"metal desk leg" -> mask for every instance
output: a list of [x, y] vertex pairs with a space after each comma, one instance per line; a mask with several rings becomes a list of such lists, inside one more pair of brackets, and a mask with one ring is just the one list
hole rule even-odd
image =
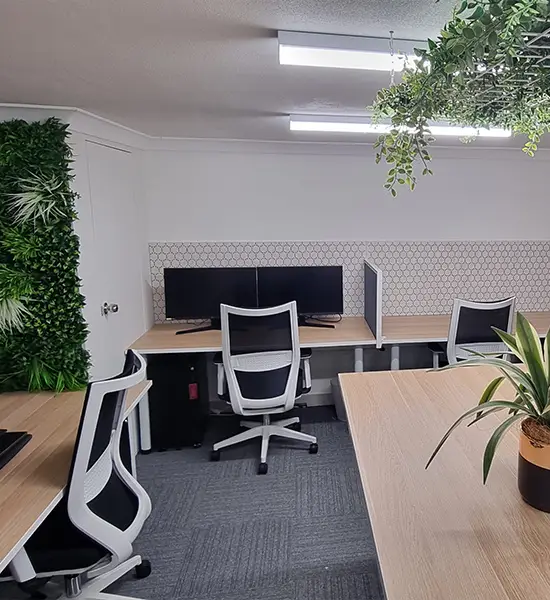
[[363, 347], [356, 347], [354, 353], [354, 371], [357, 372], [363, 372], [364, 368], [364, 356]]
[[36, 573], [25, 549], [23, 547], [14, 557], [9, 564], [9, 569], [15, 581], [22, 583], [31, 580], [36, 577]]
[[136, 455], [138, 451], [137, 444], [138, 428], [137, 413], [135, 409], [128, 415], [128, 426], [129, 443], [131, 467], [132, 475], [137, 479]]
[[149, 406], [148, 395], [145, 395], [138, 404], [139, 416], [139, 423], [140, 443], [142, 452], [151, 452], [151, 442], [150, 421]]
[[391, 346], [391, 364], [390, 369], [393, 370], [400, 370], [400, 347], [396, 345], [392, 345], [394, 346]]

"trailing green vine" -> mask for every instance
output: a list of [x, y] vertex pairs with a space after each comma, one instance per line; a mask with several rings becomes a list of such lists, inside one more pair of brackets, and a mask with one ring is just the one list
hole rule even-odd
[[414, 190], [419, 166], [423, 175], [431, 174], [429, 145], [434, 141], [429, 124], [443, 122], [475, 128], [501, 128], [528, 136], [523, 151], [533, 157], [543, 134], [550, 132], [550, 10], [548, 0], [463, 0], [436, 40], [428, 40], [426, 49], [416, 50], [417, 68], [405, 71], [401, 83], [379, 91], [374, 106], [374, 119], [380, 122], [391, 121], [391, 131], [380, 136], [376, 145], [376, 162], [384, 161], [390, 166], [385, 186], [395, 197], [397, 185], [405, 185]]
[[87, 384], [89, 359], [85, 346], [87, 329], [82, 313], [84, 302], [77, 273], [79, 258], [79, 240], [73, 230], [75, 193], [71, 190], [71, 149], [67, 142], [67, 126], [55, 119], [30, 123], [20, 120], [0, 123], [0, 391], [25, 390], [72, 390], [81, 388]]

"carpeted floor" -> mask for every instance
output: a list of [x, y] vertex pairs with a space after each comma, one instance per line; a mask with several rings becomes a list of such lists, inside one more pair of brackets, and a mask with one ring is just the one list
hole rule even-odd
[[219, 463], [208, 462], [210, 443], [238, 431], [238, 420], [219, 418], [210, 431], [204, 448], [149, 454], [138, 459], [139, 479], [152, 497], [153, 511], [136, 543], [136, 550], [152, 562], [153, 571], [149, 578], [137, 581], [128, 576], [108, 591], [155, 600], [382, 600], [384, 596], [378, 570], [376, 554], [351, 440], [345, 424], [335, 420], [331, 408], [301, 410], [303, 430], [318, 436], [319, 454], [309, 455], [306, 444], [277, 440], [270, 446], [268, 475], [256, 475], [259, 458], [259, 441], [224, 450]]
[[[268, 455], [269, 473], [262, 476], [256, 474], [259, 457], [259, 441], [224, 450], [220, 462], [212, 463], [208, 461], [210, 444], [238, 432], [238, 419], [233, 417], [213, 419], [206, 443], [202, 448], [143, 455], [138, 458], [139, 479], [152, 497], [153, 511], [135, 544], [136, 551], [152, 562], [152, 574], [146, 579], [136, 581], [131, 574], [112, 586], [109, 592], [150, 600], [380, 600], [384, 598], [375, 549], [351, 440], [345, 424], [334, 419], [334, 410], [327, 408], [301, 410], [303, 430], [318, 436], [319, 454], [310, 456], [307, 445], [289, 440], [275, 440]], [[0, 599], [22, 600], [28, 597], [11, 584], [0, 584]], [[53, 579], [45, 590], [52, 600], [60, 595], [60, 583]]]

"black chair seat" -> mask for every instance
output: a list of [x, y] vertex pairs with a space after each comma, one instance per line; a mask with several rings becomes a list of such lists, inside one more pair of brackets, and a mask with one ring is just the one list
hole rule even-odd
[[[40, 573], [57, 571], [86, 569], [94, 565], [100, 560], [108, 555], [103, 547], [84, 534], [71, 523], [68, 517], [66, 501], [62, 501], [45, 520], [25, 545], [25, 549], [31, 561], [36, 572]], [[6, 569], [0, 576], [10, 576], [9, 569]]]

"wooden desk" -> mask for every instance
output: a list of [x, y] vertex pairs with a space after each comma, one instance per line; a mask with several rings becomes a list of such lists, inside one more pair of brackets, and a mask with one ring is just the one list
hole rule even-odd
[[[176, 331], [194, 327], [186, 324], [163, 324], [154, 326], [132, 344], [131, 348], [144, 354], [188, 353], [207, 352], [216, 352], [221, 350], [221, 331], [212, 331], [175, 335]], [[375, 345], [375, 337], [368, 326], [363, 317], [344, 317], [340, 322], [335, 324], [335, 328], [321, 328], [299, 327], [300, 346], [313, 348], [324, 347], [366, 346]]]
[[[14, 393], [0, 394], [0, 425], [6, 429], [27, 431], [33, 435], [31, 441], [6, 465], [0, 471], [0, 572], [5, 568], [41, 523], [62, 498], [67, 481], [85, 395], [83, 391], [58, 394], [48, 393]], [[147, 380], [131, 389], [127, 393], [126, 416], [132, 411], [152, 384]]]
[[[391, 367], [394, 371], [399, 369], [399, 345], [435, 342], [447, 342], [450, 319], [450, 315], [413, 315], [411, 316], [389, 316], [383, 317], [382, 328], [383, 344], [391, 346]], [[527, 312], [523, 313], [534, 326], [541, 337], [545, 336], [550, 328], [550, 311], [544, 312]]]
[[[482, 483], [482, 459], [484, 447], [498, 418], [492, 415], [475, 426], [458, 428], [427, 471], [425, 463], [445, 430], [463, 410], [476, 404], [483, 388], [496, 374], [491, 368], [473, 368], [439, 373], [415, 371], [387, 372], [340, 375], [343, 395], [376, 544], [388, 600], [517, 600], [550, 597], [550, 564], [547, 557], [550, 544], [550, 515], [535, 510], [522, 501], [517, 488], [517, 431], [509, 433], [500, 443], [486, 487]], [[513, 398], [512, 391], [503, 387], [499, 397]]]
[[[193, 324], [156, 324], [132, 344], [131, 348], [145, 355], [183, 353], [205, 353], [222, 351], [221, 331], [217, 330], [176, 335], [177, 331], [184, 329], [193, 329]], [[334, 324], [334, 328], [299, 327], [300, 346], [310, 348], [337, 347], [354, 347], [354, 370], [362, 373], [364, 365], [363, 350], [365, 346], [376, 346], [376, 341], [374, 336], [363, 317], [345, 317], [339, 322]], [[148, 399], [144, 399], [140, 406], [140, 431], [141, 450], [151, 450], [151, 436], [148, 418], [149, 411]]]
[[[389, 316], [383, 317], [383, 324], [382, 331], [385, 344], [401, 344], [435, 342], [445, 342], [447, 339], [450, 321], [450, 315], [415, 315], [411, 316]], [[541, 336], [545, 336], [550, 327], [550, 311], [544, 312], [527, 312], [523, 313], [534, 326]]]

